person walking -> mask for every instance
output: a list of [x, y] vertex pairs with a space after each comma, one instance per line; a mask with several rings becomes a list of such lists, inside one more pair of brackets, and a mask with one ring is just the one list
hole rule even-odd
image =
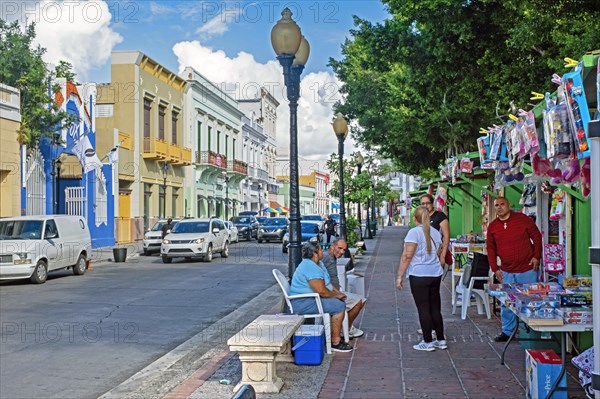
[[[412, 347], [416, 350], [423, 351], [433, 351], [437, 348], [446, 350], [447, 346], [444, 334], [444, 329], [441, 308], [440, 287], [443, 271], [440, 256], [440, 248], [442, 241], [441, 234], [435, 229], [431, 228], [428, 208], [419, 205], [414, 212], [414, 222], [416, 227], [409, 230], [405, 239], [404, 248], [399, 264], [396, 284], [398, 289], [402, 289], [404, 277], [408, 275], [412, 295], [418, 310], [419, 320], [423, 335], [422, 341]], [[433, 340], [432, 331], [436, 332], [436, 340]]]
[[[496, 217], [488, 226], [486, 243], [488, 260], [491, 268], [499, 282], [503, 284], [515, 283], [520, 284], [534, 283], [538, 281], [540, 260], [542, 251], [542, 239], [540, 231], [531, 218], [522, 213], [511, 211], [509, 200], [503, 197], [499, 197], [494, 200], [494, 206]], [[517, 317], [511, 310], [502, 305], [501, 310], [502, 332], [493, 339], [497, 342], [506, 342], [517, 327]]]
[[168, 218], [166, 224], [163, 225], [161, 229], [161, 236], [163, 240], [168, 233], [172, 230], [173, 226], [172, 222], [172, 218]]
[[449, 222], [448, 218], [444, 212], [436, 210], [434, 206], [434, 200], [432, 194], [424, 194], [419, 197], [420, 205], [425, 206], [429, 212], [430, 220], [430, 225], [441, 233], [442, 237], [441, 258], [443, 262], [442, 264], [445, 265], [445, 258], [449, 247], [450, 239]]
[[335, 235], [335, 228], [337, 224], [336, 223], [332, 218], [333, 217], [329, 216], [328, 217], [325, 223], [325, 232], [327, 237], [326, 241], [328, 245], [329, 244], [331, 239], [331, 237]]

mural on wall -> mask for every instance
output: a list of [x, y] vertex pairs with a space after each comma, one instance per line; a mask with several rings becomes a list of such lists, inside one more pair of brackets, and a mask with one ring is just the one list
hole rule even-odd
[[[88, 84], [84, 86], [78, 86], [63, 79], [58, 79], [53, 83], [60, 88], [54, 93], [54, 100], [61, 110], [77, 116], [78, 121], [68, 128], [57, 130], [53, 137], [40, 139], [39, 148], [40, 156], [36, 158], [37, 165], [30, 166], [30, 168], [43, 170], [45, 195], [38, 195], [39, 187], [23, 179], [22, 208], [26, 214], [66, 214], [83, 216], [87, 220], [91, 235], [93, 248], [111, 246], [115, 244], [114, 220], [113, 165], [119, 161], [108, 155], [101, 160], [95, 150], [96, 142], [94, 107], [96, 98], [96, 84]], [[81, 166], [80, 171], [69, 170], [65, 172], [63, 164], [69, 155], [75, 156]], [[26, 200], [34, 195], [44, 202], [34, 207]], [[28, 157], [28, 162], [32, 163], [32, 158]], [[101, 161], [108, 159], [106, 165]], [[85, 92], [83, 98], [80, 92]]]

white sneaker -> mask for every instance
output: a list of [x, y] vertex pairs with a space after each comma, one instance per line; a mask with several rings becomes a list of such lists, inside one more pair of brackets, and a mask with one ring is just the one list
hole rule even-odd
[[353, 326], [352, 326], [349, 331], [349, 338], [356, 338], [360, 337], [364, 335], [364, 332], [361, 330]]
[[413, 346], [414, 349], [420, 351], [434, 351], [435, 349], [434, 342], [427, 343], [423, 341], [421, 341], [421, 342]]
[[440, 349], [447, 349], [448, 346], [447, 345], [446, 340], [434, 340], [433, 343], [434, 347]]
[[[436, 334], [435, 330], [432, 330], [432, 338], [434, 339], [436, 338]], [[423, 334], [422, 329], [418, 329], [417, 332], [420, 336], [421, 335]]]

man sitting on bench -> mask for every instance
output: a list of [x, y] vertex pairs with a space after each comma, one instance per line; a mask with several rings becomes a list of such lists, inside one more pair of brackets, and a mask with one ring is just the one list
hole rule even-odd
[[349, 338], [357, 338], [363, 335], [365, 333], [351, 324], [355, 319], [360, 311], [363, 307], [366, 300], [363, 296], [347, 291], [339, 291], [340, 284], [337, 271], [337, 259], [343, 256], [345, 251], [347, 248], [347, 242], [342, 238], [335, 238], [332, 242], [329, 248], [324, 254], [322, 260], [326, 267], [331, 279], [331, 283], [334, 288], [334, 292], [341, 292], [347, 296], [345, 302], [348, 313], [350, 329], [349, 334]]

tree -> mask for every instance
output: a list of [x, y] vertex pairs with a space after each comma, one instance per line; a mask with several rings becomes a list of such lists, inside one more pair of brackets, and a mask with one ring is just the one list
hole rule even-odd
[[41, 137], [50, 137], [58, 128], [70, 126], [77, 118], [73, 115], [60, 111], [50, 95], [51, 89], [50, 84], [57, 75], [70, 79], [74, 79], [70, 64], [62, 61], [55, 72], [50, 72], [42, 57], [46, 50], [41, 47], [32, 45], [35, 37], [35, 23], [28, 24], [22, 32], [17, 20], [9, 24], [0, 18], [0, 82], [15, 87], [20, 90], [22, 123], [20, 129], [17, 133], [17, 140], [31, 148]]
[[392, 18], [377, 25], [354, 16], [356, 29], [350, 31], [352, 39], [342, 44], [342, 60], [330, 59], [330, 64], [343, 85], [344, 102], [336, 105], [336, 110], [357, 121], [359, 126], [353, 128], [352, 135], [366, 150], [376, 150], [380, 156], [389, 158], [398, 164], [400, 171], [411, 174], [421, 174], [436, 167], [448, 155], [474, 150], [479, 128], [503, 123], [510, 102], [527, 109], [531, 91], [553, 91], [550, 75], [563, 69], [562, 58], [566, 56], [577, 59], [587, 50], [593, 50], [600, 42], [600, 31], [597, 27], [600, 11], [595, 0], [570, 1], [558, 0], [550, 3], [540, 0], [476, 0], [472, 1], [424, 0], [409, 2], [402, 0], [384, 0]]

